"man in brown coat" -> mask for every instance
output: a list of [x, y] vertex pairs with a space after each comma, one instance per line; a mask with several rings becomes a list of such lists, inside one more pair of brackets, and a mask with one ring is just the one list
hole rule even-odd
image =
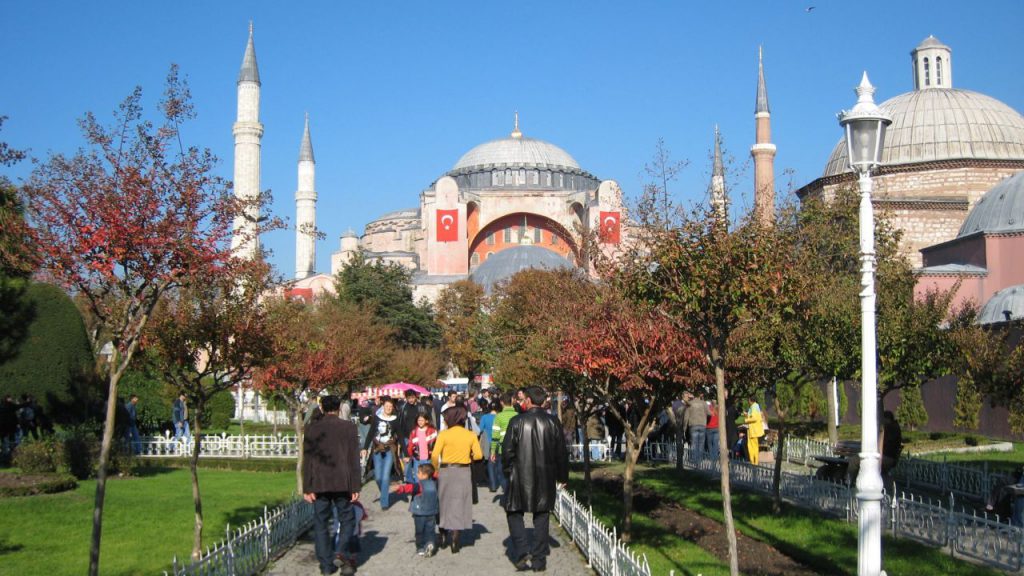
[[340, 522], [339, 539], [342, 549], [338, 557], [341, 562], [341, 573], [346, 576], [355, 574], [356, 559], [354, 554], [357, 544], [355, 531], [356, 521], [353, 503], [358, 500], [361, 481], [358, 431], [353, 421], [339, 419], [340, 398], [336, 396], [322, 397], [321, 406], [325, 416], [312, 422], [306, 427], [304, 439], [303, 488], [304, 499], [314, 505], [314, 528], [316, 553], [322, 574], [332, 574], [336, 572], [334, 549], [329, 537], [328, 528], [335, 510]]

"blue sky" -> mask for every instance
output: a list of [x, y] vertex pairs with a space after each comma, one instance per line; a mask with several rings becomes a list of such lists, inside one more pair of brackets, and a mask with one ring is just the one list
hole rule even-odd
[[[664, 1], [430, 2], [69, 2], [0, 0], [0, 114], [9, 116], [0, 139], [41, 159], [51, 152], [72, 152], [83, 142], [75, 121], [89, 110], [105, 120], [135, 85], [142, 85], [151, 105], [159, 96], [168, 67], [176, 62], [189, 80], [199, 116], [184, 132], [188, 143], [209, 147], [221, 158], [221, 175], [231, 178], [236, 86], [250, 19], [254, 20], [262, 90], [262, 186], [274, 191], [274, 213], [293, 220], [296, 165], [304, 113], [309, 112], [317, 165], [318, 225], [328, 237], [317, 245], [317, 270], [329, 272], [329, 259], [345, 229], [361, 233], [365, 224], [385, 212], [418, 205], [419, 194], [473, 146], [509, 134], [516, 109], [525, 135], [558, 144], [598, 178], [617, 180], [630, 197], [643, 187], [642, 169], [662, 137], [675, 158], [691, 161], [672, 190], [681, 200], [702, 200], [709, 177], [713, 126], [718, 123], [735, 169], [729, 181], [735, 204], [749, 206], [758, 45], [763, 45], [772, 116], [778, 196], [819, 176], [840, 132], [834, 113], [851, 106], [862, 69], [869, 72], [879, 102], [912, 89], [909, 51], [931, 33], [953, 48], [953, 86], [982, 92], [1024, 111], [1024, 66], [1018, 44], [1024, 1], [1002, 0], [980, 3], [945, 1], [853, 2], [771, 0], [715, 2]], [[294, 232], [281, 231], [264, 239], [282, 273], [294, 273]], [[32, 168], [28, 162], [2, 170], [16, 180]]]

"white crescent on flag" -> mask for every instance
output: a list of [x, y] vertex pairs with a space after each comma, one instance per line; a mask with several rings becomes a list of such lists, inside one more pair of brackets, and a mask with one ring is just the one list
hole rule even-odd
[[446, 214], [441, 217], [441, 221], [445, 229], [449, 229], [454, 222], [454, 218], [450, 215]]
[[617, 218], [614, 216], [606, 216], [603, 221], [604, 225], [609, 226], [613, 226], [617, 223]]

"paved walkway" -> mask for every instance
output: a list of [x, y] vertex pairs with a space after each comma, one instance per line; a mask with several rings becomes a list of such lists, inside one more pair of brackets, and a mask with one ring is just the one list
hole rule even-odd
[[[369, 517], [363, 521], [361, 543], [362, 549], [356, 574], [363, 576], [393, 576], [398, 573], [408, 576], [452, 576], [458, 574], [485, 574], [489, 576], [517, 575], [508, 551], [510, 541], [504, 512], [497, 502], [497, 495], [482, 487], [479, 492], [480, 500], [474, 507], [474, 528], [460, 535], [463, 546], [454, 556], [449, 549], [443, 549], [431, 558], [418, 557], [415, 552], [413, 520], [408, 511], [407, 497], [392, 496], [392, 507], [385, 512], [379, 509], [379, 491], [374, 482], [364, 485], [360, 498], [367, 508]], [[551, 553], [547, 562], [548, 573], [558, 575], [589, 575], [593, 574], [569, 537], [551, 517]], [[310, 532], [301, 537], [293, 548], [271, 565], [267, 572], [267, 576], [312, 576], [320, 573]], [[527, 526], [532, 535], [528, 514]]]

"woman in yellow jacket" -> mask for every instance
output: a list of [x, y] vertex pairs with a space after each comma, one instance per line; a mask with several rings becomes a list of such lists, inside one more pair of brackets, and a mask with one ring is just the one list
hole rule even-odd
[[442, 415], [448, 427], [438, 434], [431, 457], [433, 464], [438, 471], [438, 485], [440, 508], [441, 547], [450, 543], [452, 553], [458, 553], [460, 548], [459, 531], [472, 528], [473, 515], [471, 462], [482, 459], [482, 450], [477, 436], [464, 427], [468, 413], [464, 404], [459, 403], [443, 411]]
[[762, 410], [754, 398], [749, 398], [749, 406], [745, 414], [744, 422], [747, 424], [747, 447], [749, 459], [752, 464], [758, 465], [759, 461], [759, 438], [764, 436], [764, 418]]

